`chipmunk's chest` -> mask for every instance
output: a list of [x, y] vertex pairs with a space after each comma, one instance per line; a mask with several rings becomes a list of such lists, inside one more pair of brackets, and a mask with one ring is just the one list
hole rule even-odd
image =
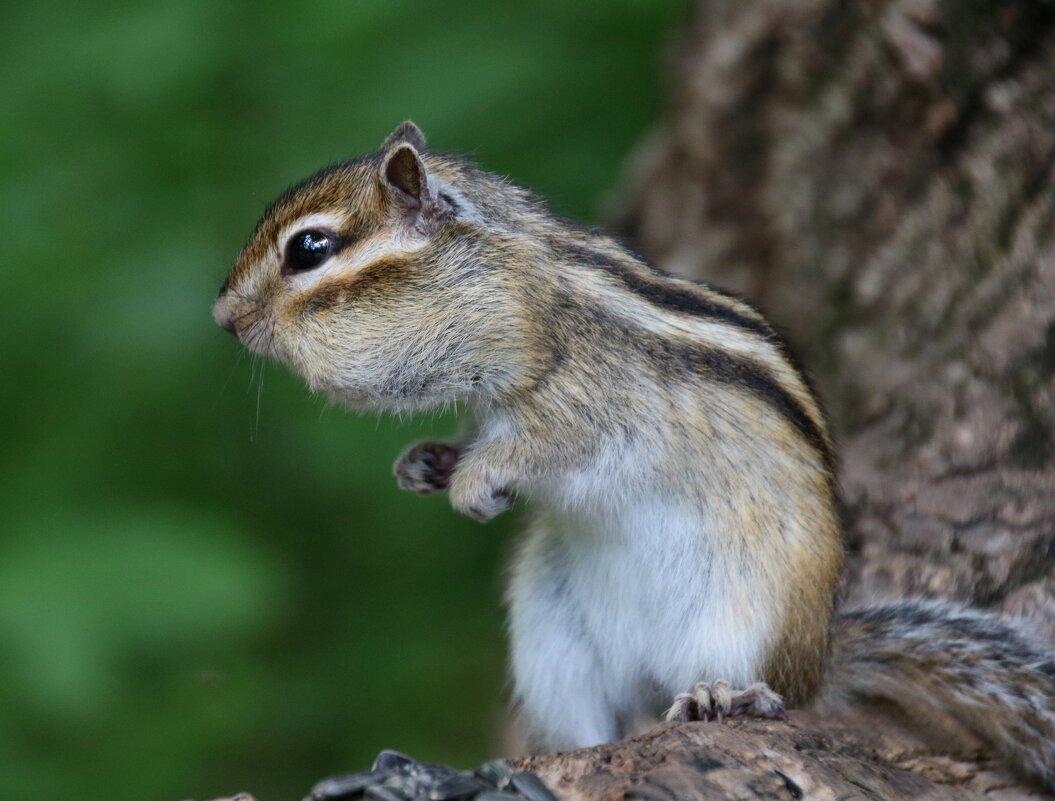
[[666, 499], [660, 503], [669, 511], [679, 504], [676, 487], [665, 483], [662, 469], [663, 457], [655, 447], [646, 447], [643, 443], [602, 440], [589, 451], [589, 457], [573, 468], [556, 470], [524, 483], [517, 489], [525, 493], [532, 502], [557, 512], [563, 510], [575, 515], [585, 512], [588, 516], [607, 515], [617, 511], [621, 518], [642, 505], [650, 505], [659, 494]]

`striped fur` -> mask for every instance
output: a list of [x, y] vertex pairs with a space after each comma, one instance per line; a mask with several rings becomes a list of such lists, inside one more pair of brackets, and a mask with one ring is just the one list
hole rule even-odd
[[947, 718], [993, 747], [1021, 772], [1037, 778], [1049, 786], [1055, 786], [1055, 665], [1050, 648], [1023, 630], [990, 614], [946, 602], [910, 600], [848, 613], [837, 618], [834, 653], [824, 701], [830, 703], [859, 697], [893, 702], [911, 717], [929, 725]]
[[[833, 448], [816, 395], [780, 337], [754, 307], [724, 292], [657, 272], [610, 236], [557, 218], [532, 194], [457, 157], [428, 151], [416, 126], [398, 128], [379, 152], [327, 168], [287, 192], [268, 208], [220, 292], [213, 314], [250, 348], [281, 360], [318, 390], [353, 408], [409, 412], [459, 403], [471, 419], [471, 435], [462, 442], [414, 445], [395, 464], [401, 487], [421, 492], [447, 489], [454, 508], [482, 521], [502, 512], [521, 496], [531, 517], [514, 559], [508, 596], [515, 691], [540, 745], [552, 749], [613, 740], [636, 715], [659, 712], [676, 692], [720, 677], [741, 688], [763, 680], [796, 707], [817, 695], [829, 654], [829, 631], [843, 550], [835, 506]], [[336, 245], [328, 261], [309, 271], [292, 271], [286, 251], [290, 237], [313, 227], [326, 231]]]

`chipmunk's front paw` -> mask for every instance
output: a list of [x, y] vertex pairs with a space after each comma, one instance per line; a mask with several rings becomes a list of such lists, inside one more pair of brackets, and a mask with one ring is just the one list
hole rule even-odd
[[447, 488], [460, 456], [460, 450], [452, 445], [436, 442], [422, 442], [411, 447], [396, 460], [393, 470], [400, 488], [425, 495]]
[[512, 507], [513, 499], [509, 491], [503, 487], [499, 487], [469, 471], [463, 471], [455, 474], [452, 478], [450, 486], [450, 497], [452, 505], [456, 510], [479, 522], [486, 522]]
[[766, 719], [787, 720], [787, 715], [782, 698], [763, 683], [756, 683], [743, 690], [734, 690], [727, 681], [720, 679], [711, 684], [703, 682], [697, 683], [691, 693], [682, 693], [676, 696], [672, 705], [665, 715], [667, 721], [683, 722], [715, 719], [719, 722], [726, 718], [745, 716]]

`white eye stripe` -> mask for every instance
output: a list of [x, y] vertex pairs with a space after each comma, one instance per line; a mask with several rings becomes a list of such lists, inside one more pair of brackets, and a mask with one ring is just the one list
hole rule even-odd
[[392, 232], [386, 231], [352, 244], [335, 259], [335, 267], [342, 272], [354, 272], [369, 264], [386, 258], [410, 255], [423, 247], [427, 241], [425, 237], [405, 236], [393, 236]]
[[455, 207], [458, 218], [479, 224], [483, 221], [478, 211], [471, 201], [453, 184], [437, 180], [434, 187], [437, 194], [441, 197], [445, 195], [448, 202]]

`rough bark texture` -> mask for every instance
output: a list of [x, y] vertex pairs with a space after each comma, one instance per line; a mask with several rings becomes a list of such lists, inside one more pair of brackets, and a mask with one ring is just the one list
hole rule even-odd
[[[675, 90], [668, 119], [637, 156], [619, 220], [644, 253], [660, 265], [740, 291], [761, 306], [787, 333], [815, 374], [840, 443], [842, 488], [849, 556], [845, 595], [850, 607], [905, 594], [949, 597], [1032, 618], [1050, 635], [1055, 634], [1055, 84], [1055, 6], [1049, 3], [910, 0], [708, 0], [699, 3], [683, 33], [674, 66]], [[928, 756], [909, 725], [862, 711], [842, 722], [797, 714], [792, 724], [695, 725], [657, 730], [639, 739], [587, 751], [533, 759], [529, 764], [568, 798], [1019, 798], [1031, 793], [969, 763]]]
[[789, 723], [742, 720], [723, 724], [664, 724], [637, 738], [582, 751], [516, 760], [515, 768], [535, 771], [563, 801], [616, 801], [634, 799], [645, 801], [691, 801], [707, 799], [768, 799], [786, 801], [801, 799], [919, 799], [927, 801], [1021, 800], [1041, 797], [1014, 786], [1014, 781], [1000, 771], [944, 757], [924, 755], [922, 745], [901, 733], [892, 734], [885, 721], [865, 710], [851, 723], [793, 711]]

